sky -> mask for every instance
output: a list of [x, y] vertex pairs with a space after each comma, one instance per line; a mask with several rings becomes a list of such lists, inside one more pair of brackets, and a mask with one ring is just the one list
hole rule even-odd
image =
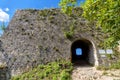
[[82, 56], [82, 49], [80, 48], [76, 48], [76, 55], [80, 56], [81, 54]]
[[[48, 8], [46, 9], [53, 8], [60, 8], [58, 4], [59, 4], [60, 0], [0, 0], [0, 25], [4, 22], [6, 26], [7, 26], [15, 13], [16, 10], [19, 9], [45, 9]], [[78, 6], [80, 2], [84, 2], [84, 0], [77, 0], [78, 2]], [[0, 34], [2, 34], [3, 33], [0, 29]]]

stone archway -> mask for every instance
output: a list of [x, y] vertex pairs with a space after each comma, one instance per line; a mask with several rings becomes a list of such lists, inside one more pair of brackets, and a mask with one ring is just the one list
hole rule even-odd
[[[73, 64], [77, 64], [76, 63], [81, 65], [88, 64], [95, 65], [96, 64], [95, 62], [96, 58], [95, 60], [95, 54], [96, 54], [93, 48], [96, 47], [92, 45], [94, 44], [90, 43], [92, 42], [86, 39], [80, 39], [75, 41], [74, 41], [71, 46], [71, 61]], [[81, 49], [81, 51], [79, 55], [77, 53], [77, 49]]]

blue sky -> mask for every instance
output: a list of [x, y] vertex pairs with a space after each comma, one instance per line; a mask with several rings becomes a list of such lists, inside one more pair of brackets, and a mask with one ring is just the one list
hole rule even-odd
[[76, 48], [76, 55], [80, 56], [81, 54], [82, 56], [82, 49], [80, 48]]
[[[17, 9], [25, 9], [29, 8], [38, 9], [44, 9], [48, 8], [46, 9], [53, 8], [59, 8], [59, 5], [58, 5], [60, 1], [61, 0], [0, 0], [0, 25], [1, 25], [3, 21], [4, 21], [6, 25], [8, 25], [10, 21], [12, 18], [12, 17]], [[85, 1], [83, 0], [78, 0], [78, 3], [81, 2]], [[2, 33], [0, 29], [0, 35]]]

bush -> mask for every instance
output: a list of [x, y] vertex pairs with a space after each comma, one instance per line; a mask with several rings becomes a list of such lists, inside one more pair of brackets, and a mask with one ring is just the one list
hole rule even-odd
[[71, 79], [70, 74], [71, 76], [71, 72], [73, 68], [71, 63], [67, 61], [60, 61], [58, 62], [52, 62], [45, 65], [37, 65], [39, 66], [35, 68], [30, 71], [18, 76], [10, 78], [12, 79], [10, 80], [45, 80], [43, 79], [48, 80], [60, 80], [58, 79], [63, 80], [70, 80]]
[[65, 70], [63, 70], [60, 75], [60, 80], [71, 80], [70, 74]]

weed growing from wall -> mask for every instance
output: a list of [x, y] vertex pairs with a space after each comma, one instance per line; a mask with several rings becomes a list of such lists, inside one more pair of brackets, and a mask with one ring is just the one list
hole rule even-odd
[[69, 39], [71, 39], [73, 37], [74, 33], [74, 23], [70, 26], [69, 31], [64, 31], [64, 36]]

